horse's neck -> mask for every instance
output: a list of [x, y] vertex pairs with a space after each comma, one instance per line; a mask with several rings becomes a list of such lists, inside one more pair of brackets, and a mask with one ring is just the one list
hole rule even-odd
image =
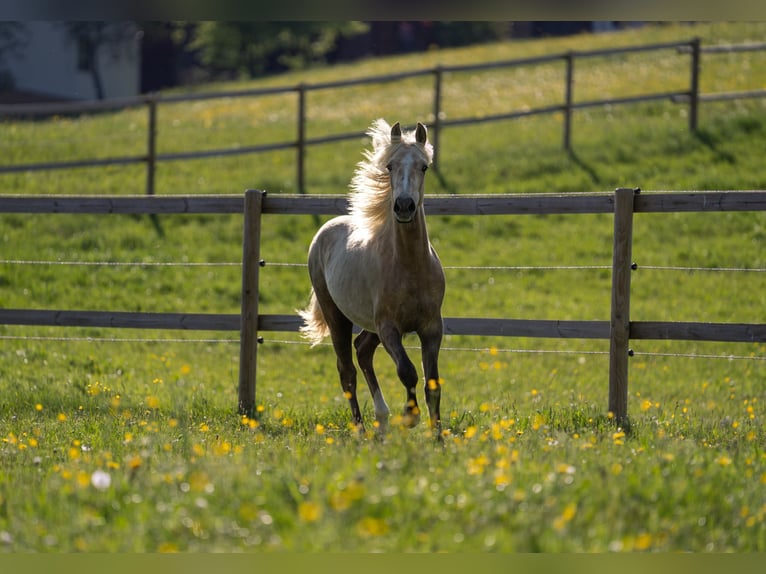
[[422, 258], [427, 258], [431, 255], [429, 238], [425, 220], [425, 215], [421, 206], [413, 222], [406, 224], [400, 224], [393, 222], [394, 228], [394, 249], [400, 255], [414, 260]]

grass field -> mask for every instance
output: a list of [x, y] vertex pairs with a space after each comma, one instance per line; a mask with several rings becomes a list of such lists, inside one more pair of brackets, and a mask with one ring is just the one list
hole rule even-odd
[[[746, 552], [766, 550], [766, 345], [636, 341], [630, 367], [630, 432], [615, 426], [606, 413], [608, 358], [606, 341], [447, 337], [442, 351], [444, 444], [437, 446], [425, 424], [407, 431], [394, 422], [385, 440], [352, 435], [330, 347], [308, 348], [294, 334], [268, 333], [259, 350], [257, 420], [237, 417], [238, 334], [0, 327], [0, 549], [8, 551], [545, 551], [647, 551]], [[699, 134], [688, 133], [685, 108], [667, 102], [586, 111], [574, 116], [574, 155], [561, 151], [561, 118], [555, 116], [444, 130], [441, 141], [441, 173], [426, 176], [429, 193], [514, 193], [602, 191], [630, 185], [652, 190], [765, 189], [766, 106], [755, 101], [702, 105]], [[430, 217], [428, 229], [445, 266], [492, 266], [498, 269], [448, 270], [444, 315], [548, 319], [609, 319], [609, 270], [524, 270], [500, 267], [610, 265], [612, 216]], [[634, 225], [632, 319], [763, 323], [764, 272], [661, 271], [643, 266], [765, 268], [764, 213], [638, 215]], [[162, 216], [158, 228], [145, 216], [1, 215], [0, 236], [3, 260], [45, 261], [230, 263], [240, 261], [242, 222], [239, 216]], [[0, 306], [18, 308], [237, 313], [240, 305], [240, 267], [59, 266], [1, 263]], [[444, 64], [699, 37], [706, 43], [761, 40], [766, 30], [763, 23], [652, 27], [610, 35], [507, 43], [378, 60], [262, 80], [248, 85], [284, 85]], [[160, 152], [294, 137], [294, 116], [282, 99], [181, 104], [160, 112]], [[126, 112], [4, 125], [0, 146], [8, 162], [142, 152], [144, 114]], [[249, 187], [294, 193], [293, 154], [275, 154], [159, 165], [158, 194], [237, 193]], [[310, 95], [310, 135], [359, 128], [380, 116], [410, 124], [428, 117], [431, 93], [414, 81], [375, 90], [360, 89], [337, 94]], [[545, 69], [448, 77], [447, 116], [536, 105], [558, 93], [557, 71]], [[578, 67], [578, 98], [635, 93], [688, 83], [687, 59], [671, 52], [663, 56], [606, 58]], [[1, 176], [3, 193], [143, 193], [144, 169], [132, 167]], [[311, 148], [307, 175], [310, 193], [343, 193], [366, 141]], [[319, 221], [312, 217], [266, 216], [261, 255], [270, 262], [301, 263]], [[703, 60], [702, 91], [762, 88], [766, 57], [756, 52]], [[268, 266], [261, 270], [261, 313], [289, 313], [306, 303], [309, 287], [305, 268]], [[390, 360], [381, 351], [375, 359], [388, 402], [396, 413], [405, 397]], [[373, 408], [360, 380], [360, 399], [369, 422]]]

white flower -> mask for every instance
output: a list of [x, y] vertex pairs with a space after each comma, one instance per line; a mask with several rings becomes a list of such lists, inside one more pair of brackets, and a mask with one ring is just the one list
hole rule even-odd
[[96, 489], [101, 490], [105, 490], [109, 488], [111, 484], [111, 478], [110, 474], [104, 471], [100, 470], [95, 470], [91, 476], [91, 483]]

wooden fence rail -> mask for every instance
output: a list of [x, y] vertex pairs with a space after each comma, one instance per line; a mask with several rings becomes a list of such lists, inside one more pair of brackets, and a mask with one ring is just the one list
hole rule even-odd
[[[444, 318], [445, 334], [517, 337], [598, 339], [610, 340], [609, 409], [621, 423], [627, 421], [628, 345], [630, 340], [651, 339], [738, 342], [766, 342], [766, 324], [630, 321], [630, 289], [632, 234], [632, 219], [636, 213], [748, 211], [766, 211], [766, 191], [674, 192], [641, 193], [633, 189], [621, 188], [612, 193], [542, 194], [526, 195], [427, 196], [425, 206], [429, 215], [573, 214], [614, 213], [611, 315], [610, 321], [546, 320], [524, 320], [504, 318]], [[240, 314], [151, 313], [75, 310], [0, 309], [0, 324], [41, 326], [234, 331], [240, 331], [239, 412], [252, 416], [255, 404], [258, 333], [271, 331], [296, 332], [302, 323], [296, 315], [260, 314], [258, 308], [261, 228], [264, 214], [313, 214], [334, 215], [346, 212], [348, 204], [346, 196], [267, 195], [259, 190], [249, 190], [243, 196], [226, 195], [220, 196], [0, 196], [0, 213], [103, 214], [131, 214], [146, 213], [183, 214], [203, 213], [220, 214], [242, 213], [244, 217], [242, 271], [242, 308]]]
[[[699, 83], [702, 54], [709, 54], [766, 50], [766, 43], [752, 43], [729, 46], [702, 46], [698, 38], [689, 40], [584, 51], [570, 51], [556, 54], [467, 65], [441, 65], [431, 68], [369, 77], [318, 83], [303, 83], [292, 86], [190, 94], [161, 95], [155, 94], [104, 101], [74, 102], [51, 104], [24, 104], [0, 105], [0, 118], [25, 117], [55, 114], [88, 113], [146, 106], [147, 112], [147, 146], [145, 154], [120, 157], [0, 165], [0, 173], [96, 167], [146, 163], [146, 195], [155, 194], [155, 170], [158, 162], [181, 161], [214, 157], [240, 155], [294, 149], [296, 153], [296, 188], [301, 193], [306, 193], [305, 160], [307, 147], [355, 139], [364, 135], [360, 130], [317, 137], [307, 137], [306, 94], [313, 91], [333, 90], [362, 85], [384, 84], [416, 77], [433, 77], [433, 120], [428, 131], [435, 150], [433, 164], [438, 169], [440, 130], [449, 127], [500, 121], [556, 113], [563, 113], [563, 147], [571, 151], [572, 118], [575, 111], [588, 108], [663, 100], [689, 106], [688, 125], [693, 132], [697, 129], [699, 103], [705, 102], [766, 97], [766, 89], [700, 94]], [[161, 153], [157, 148], [157, 119], [159, 105], [224, 98], [259, 97], [281, 94], [297, 94], [297, 135], [295, 140], [199, 151]], [[445, 119], [442, 115], [445, 74], [503, 69], [558, 63], [564, 63], [564, 80], [563, 101], [559, 103], [503, 113]], [[584, 59], [665, 50], [670, 49], [690, 55], [689, 88], [641, 94], [632, 96], [579, 101], [575, 97], [575, 62]]]

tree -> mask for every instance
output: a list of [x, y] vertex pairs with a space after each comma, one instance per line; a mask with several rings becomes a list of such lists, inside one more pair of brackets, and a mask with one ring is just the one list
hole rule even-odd
[[7, 21], [0, 21], [0, 89], [7, 88], [11, 88], [13, 85], [12, 79], [7, 72], [3, 72], [2, 67], [4, 59], [8, 56], [19, 55], [28, 42], [28, 31], [24, 23]]
[[77, 44], [79, 57], [78, 65], [81, 70], [90, 72], [92, 78], [97, 99], [101, 100], [105, 98], [100, 62], [100, 55], [104, 49], [109, 49], [116, 56], [138, 33], [135, 23], [114, 21], [107, 22], [97, 21], [78, 21], [62, 23], [68, 34], [69, 40]]
[[325, 62], [328, 55], [336, 49], [339, 38], [364, 33], [368, 26], [360, 22], [312, 22], [308, 21], [286, 22], [257, 21], [251, 22], [217, 22], [203, 22], [196, 26], [191, 48], [198, 51], [201, 63], [215, 76], [239, 77], [255, 77], [269, 72], [303, 68], [312, 64]]

